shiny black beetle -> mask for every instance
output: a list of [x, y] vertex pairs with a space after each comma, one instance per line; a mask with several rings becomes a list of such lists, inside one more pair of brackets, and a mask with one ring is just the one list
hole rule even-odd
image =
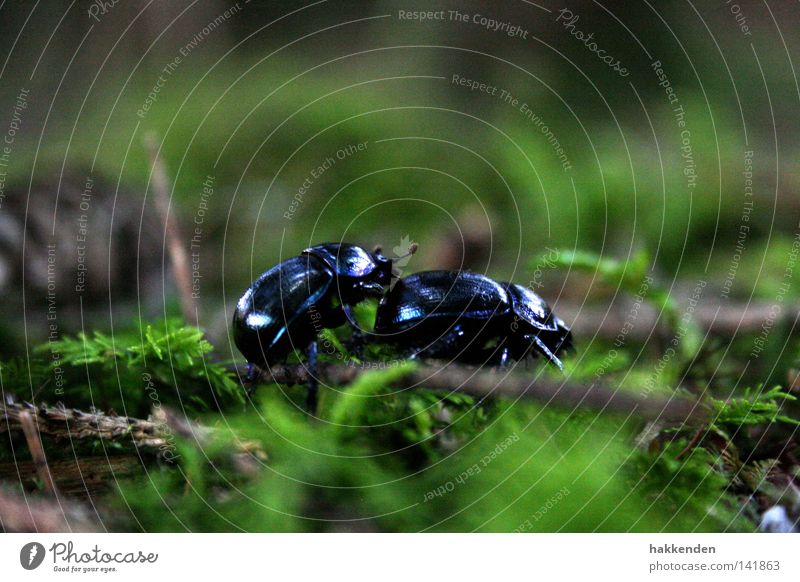
[[520, 285], [497, 282], [475, 272], [427, 271], [414, 274], [398, 281], [379, 304], [374, 331], [380, 340], [407, 350], [414, 356], [453, 360], [474, 364], [505, 365], [510, 359], [520, 360], [536, 351], [543, 355], [552, 363], [563, 369], [559, 354], [572, 346], [571, 332], [536, 293]]
[[[335, 328], [349, 321], [356, 331], [357, 325], [350, 307], [370, 297], [380, 298], [386, 285], [390, 283], [392, 276], [392, 262], [377, 251], [372, 253], [352, 244], [338, 243], [325, 243], [308, 248], [299, 256], [285, 260], [262, 274], [247, 290], [237, 303], [233, 318], [233, 335], [235, 343], [250, 365], [265, 369], [271, 365], [284, 362], [294, 349], [307, 352], [310, 377], [316, 377], [317, 335], [323, 328]], [[307, 406], [312, 413], [316, 408], [317, 382], [312, 379], [309, 385]]]

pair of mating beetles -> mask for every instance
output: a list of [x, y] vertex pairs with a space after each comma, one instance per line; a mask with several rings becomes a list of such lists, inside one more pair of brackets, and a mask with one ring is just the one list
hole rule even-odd
[[266, 271], [251, 285], [238, 302], [233, 319], [233, 332], [235, 343], [250, 365], [265, 369], [272, 365], [284, 362], [296, 348], [306, 353], [308, 361], [310, 381], [307, 405], [312, 412], [316, 409], [317, 387], [316, 381], [317, 335], [320, 328], [335, 328], [349, 322], [358, 337], [362, 337], [351, 307], [370, 297], [380, 299], [372, 336], [378, 341], [393, 345], [409, 357], [448, 359], [470, 364], [504, 365], [510, 360], [520, 360], [537, 352], [561, 369], [560, 352], [571, 347], [571, 332], [537, 294], [522, 285], [499, 282], [473, 272], [425, 271], [400, 279], [384, 296], [384, 290], [395, 276], [392, 261], [376, 250], [371, 252], [352, 244], [328, 243], [314, 246]]

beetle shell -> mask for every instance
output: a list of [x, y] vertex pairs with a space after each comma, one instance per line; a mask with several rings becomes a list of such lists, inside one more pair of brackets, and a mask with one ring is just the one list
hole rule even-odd
[[305, 349], [320, 329], [344, 324], [344, 316], [340, 309], [330, 310], [331, 296], [335, 277], [328, 266], [314, 256], [303, 256], [288, 259], [268, 270], [255, 281], [238, 301], [233, 320], [234, 340], [236, 345], [249, 362], [260, 366], [282, 361], [295, 349]]
[[363, 278], [368, 277], [377, 270], [386, 269], [387, 263], [389, 275], [391, 274], [391, 261], [376, 253], [371, 253], [356, 245], [345, 243], [323, 243], [303, 250], [303, 254], [315, 256], [323, 261], [340, 277], [348, 277]]
[[[572, 337], [571, 332], [564, 322], [553, 313], [545, 301], [537, 294], [528, 288], [521, 285], [510, 283], [501, 283], [508, 291], [512, 301], [512, 308], [515, 315], [531, 327], [527, 330], [521, 325], [518, 332], [523, 336], [537, 335], [549, 348], [555, 354], [572, 347]], [[512, 341], [512, 352], [514, 347], [518, 348], [526, 342], [522, 341]]]
[[536, 329], [556, 331], [559, 325], [555, 321], [552, 313], [546, 302], [537, 294], [526, 287], [517, 284], [509, 283], [500, 283], [508, 292], [512, 300], [514, 313]]
[[468, 272], [430, 271], [415, 274], [399, 281], [379, 304], [374, 332], [384, 341], [412, 351], [418, 356], [450, 359], [470, 363], [503, 363], [509, 358], [520, 360], [530, 354], [532, 349], [542, 354], [559, 367], [563, 364], [556, 355], [571, 345], [571, 332], [552, 312], [543, 299], [527, 288], [514, 284], [496, 282], [482, 275]]
[[346, 243], [325, 243], [308, 248], [303, 251], [303, 255], [315, 257], [325, 263], [335, 275], [337, 280], [337, 293], [343, 304], [356, 304], [367, 297], [382, 298], [384, 287], [390, 283], [392, 275], [392, 261], [377, 253], [370, 253], [358, 246]]
[[471, 272], [429, 271], [414, 274], [400, 280], [386, 296], [379, 306], [375, 326], [375, 333], [388, 334], [404, 331], [420, 325], [433, 325], [447, 329], [456, 317], [462, 323], [472, 322], [483, 325], [488, 318], [508, 313], [510, 304], [507, 291], [500, 285], [487, 277]]
[[338, 327], [348, 321], [357, 328], [350, 307], [371, 296], [382, 297], [383, 288], [392, 280], [392, 261], [377, 253], [371, 253], [355, 245], [344, 243], [326, 243], [309, 247], [299, 256], [288, 259], [262, 274], [239, 299], [233, 318], [233, 334], [235, 343], [249, 363], [263, 366], [284, 361], [293, 349], [304, 350], [312, 346], [312, 342], [322, 329]]
[[375, 332], [381, 340], [414, 351], [418, 356], [469, 362], [480, 360], [486, 342], [496, 335], [495, 327], [498, 321], [510, 323], [511, 316], [509, 295], [503, 287], [487, 277], [471, 272], [430, 271], [417, 273], [399, 281], [380, 303], [376, 317]]

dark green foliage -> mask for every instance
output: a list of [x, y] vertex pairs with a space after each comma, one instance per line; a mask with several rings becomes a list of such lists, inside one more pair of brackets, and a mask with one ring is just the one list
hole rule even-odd
[[[392, 379], [405, 372], [402, 367], [362, 375], [353, 386], [324, 391], [320, 422], [310, 422], [301, 409], [302, 390], [265, 386], [258, 391], [259, 410], [226, 418], [225, 438], [201, 450], [185, 442], [181, 447], [181, 472], [165, 471], [141, 485], [123, 491], [143, 529], [283, 531], [288, 530], [319, 531], [379, 530], [392, 531], [716, 531], [723, 529], [746, 530], [753, 525], [738, 514], [737, 498], [727, 492], [728, 478], [710, 453], [698, 448], [682, 461], [675, 458], [680, 449], [672, 444], [656, 455], [631, 450], [638, 421], [583, 411], [558, 411], [528, 403], [477, 403], [470, 397], [448, 396], [423, 390], [396, 392], [390, 388]], [[225, 458], [234, 442], [255, 441], [268, 456], [255, 478], [244, 479]]]
[[685, 440], [675, 443], [671, 443], [656, 453], [634, 452], [629, 465], [630, 474], [639, 476], [631, 482], [631, 495], [642, 495], [653, 507], [657, 507], [671, 517], [659, 527], [659, 531], [753, 531], [756, 525], [743, 519], [739, 502], [728, 489], [731, 475], [722, 470], [719, 457], [710, 451], [702, 448], [695, 448], [687, 452], [683, 458], [677, 458], [686, 444]]
[[785, 415], [786, 403], [796, 401], [797, 398], [783, 391], [781, 387], [777, 386], [768, 391], [758, 390], [746, 390], [742, 398], [734, 398], [724, 401], [712, 399], [713, 411], [713, 422], [717, 425], [730, 425], [734, 427], [782, 422], [794, 425], [800, 425], [800, 421]]
[[17, 398], [25, 400], [34, 400], [37, 393], [44, 389], [50, 381], [48, 377], [48, 363], [42, 358], [33, 358], [27, 361], [19, 356], [5, 361], [0, 361], [0, 386], [5, 394], [13, 395]]

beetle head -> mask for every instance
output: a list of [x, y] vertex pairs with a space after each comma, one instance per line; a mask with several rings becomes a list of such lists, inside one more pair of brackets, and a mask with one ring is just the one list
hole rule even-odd
[[379, 293], [382, 293], [382, 288], [390, 283], [393, 269], [393, 261], [384, 256], [381, 252], [381, 247], [376, 247], [371, 255], [375, 264], [375, 268], [370, 277], [368, 283], [371, 284], [377, 284], [380, 288]]

